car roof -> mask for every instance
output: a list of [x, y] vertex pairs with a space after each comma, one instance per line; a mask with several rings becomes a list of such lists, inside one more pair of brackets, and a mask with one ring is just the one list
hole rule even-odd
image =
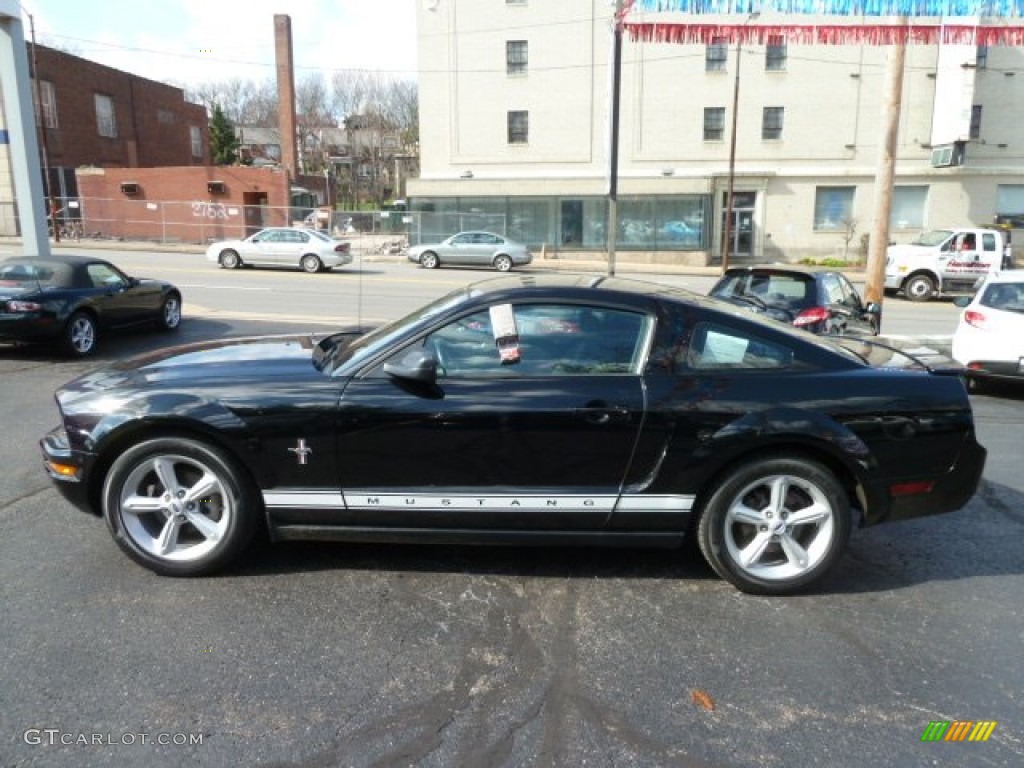
[[64, 264], [74, 266], [95, 263], [99, 263], [110, 264], [106, 260], [94, 257], [75, 254], [62, 254], [36, 255], [27, 254], [23, 255], [15, 255], [2, 260], [5, 262], [40, 262], [54, 264]]
[[730, 276], [744, 273], [753, 274], [791, 274], [812, 277], [825, 274], [835, 273], [836, 269], [820, 268], [802, 265], [744, 265], [731, 267], [726, 270], [725, 275]]

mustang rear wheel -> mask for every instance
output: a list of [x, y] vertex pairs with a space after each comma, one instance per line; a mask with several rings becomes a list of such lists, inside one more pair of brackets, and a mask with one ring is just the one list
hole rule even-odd
[[188, 576], [207, 574], [225, 565], [240, 554], [252, 537], [258, 514], [252, 491], [229, 457], [218, 449], [195, 440], [184, 438], [158, 438], [139, 443], [121, 454], [110, 468], [103, 488], [103, 510], [106, 521], [117, 544], [135, 561], [161, 575]]
[[741, 466], [726, 476], [704, 505], [698, 524], [697, 535], [701, 551], [716, 573], [743, 591], [751, 594], [778, 595], [796, 592], [820, 578], [840, 557], [848, 541], [851, 524], [850, 506], [846, 492], [830, 470], [815, 462], [797, 456], [757, 460]]

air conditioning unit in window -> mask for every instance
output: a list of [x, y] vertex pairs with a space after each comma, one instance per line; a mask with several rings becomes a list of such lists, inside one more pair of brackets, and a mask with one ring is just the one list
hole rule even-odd
[[227, 186], [225, 182], [217, 180], [212, 181], [207, 181], [207, 187], [208, 193], [221, 195], [227, 193]]
[[134, 196], [139, 194], [141, 190], [140, 185], [136, 182], [122, 182], [120, 185], [120, 189], [123, 195]]
[[933, 147], [931, 155], [931, 167], [946, 167], [959, 166], [963, 165], [965, 153], [965, 142], [958, 141], [951, 144], [941, 145]]

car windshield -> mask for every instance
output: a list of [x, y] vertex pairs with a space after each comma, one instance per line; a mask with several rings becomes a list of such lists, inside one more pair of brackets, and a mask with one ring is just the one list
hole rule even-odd
[[916, 245], [929, 246], [936, 246], [940, 245], [952, 236], [952, 231], [948, 230], [933, 230], [921, 234], [912, 243]]
[[19, 289], [24, 291], [70, 287], [72, 282], [72, 271], [70, 266], [63, 263], [29, 260], [11, 260], [3, 263], [0, 267], [0, 283], [5, 288]]
[[342, 366], [349, 367], [358, 367], [388, 347], [412, 329], [427, 323], [434, 317], [461, 303], [471, 296], [471, 292], [465, 288], [460, 288], [433, 302], [401, 318], [367, 333], [348, 345], [338, 347], [335, 356], [329, 355], [323, 366], [323, 371], [329, 375]]

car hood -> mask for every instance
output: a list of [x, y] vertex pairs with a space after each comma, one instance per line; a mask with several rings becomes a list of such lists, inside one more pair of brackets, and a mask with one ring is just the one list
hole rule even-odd
[[911, 243], [905, 243], [888, 246], [887, 251], [887, 256], [893, 256], [914, 257], [918, 256], [922, 257], [935, 255], [936, 250], [935, 246], [918, 245]]
[[94, 393], [145, 388], [153, 386], [180, 387], [214, 383], [229, 384], [234, 387], [243, 387], [246, 381], [265, 381], [270, 378], [290, 376], [300, 378], [304, 375], [320, 375], [312, 361], [317, 340], [310, 334], [243, 338], [176, 346], [133, 357], [109, 367], [91, 372], [70, 382], [59, 390], [58, 398], [63, 402]]

